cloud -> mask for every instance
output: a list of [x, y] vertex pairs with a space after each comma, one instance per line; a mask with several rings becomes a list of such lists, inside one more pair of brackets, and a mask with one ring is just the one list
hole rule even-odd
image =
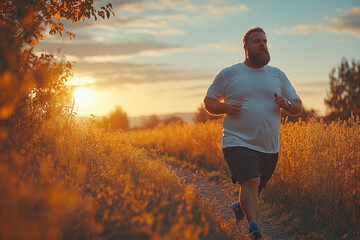
[[213, 43], [201, 45], [187, 46], [176, 46], [166, 45], [162, 48], [153, 48], [143, 49], [139, 51], [126, 54], [122, 53], [118, 54], [114, 51], [110, 53], [109, 52], [99, 55], [91, 55], [78, 60], [83, 60], [87, 62], [111, 62], [130, 61], [128, 60], [136, 61], [139, 57], [143, 57], [160, 58], [165, 56], [169, 54], [178, 53], [189, 53], [193, 54], [196, 52], [210, 52], [208, 51], [232, 52], [240, 50], [240, 46], [233, 44], [229, 42], [222, 42], [218, 43]]
[[213, 1], [207, 5], [201, 4], [192, 4], [197, 1], [177, 0], [178, 1], [170, 0], [158, 0], [156, 1], [153, 0], [149, 1], [138, 1], [133, 3], [117, 5], [116, 10], [122, 12], [141, 13], [150, 11], [165, 12], [173, 12], [173, 11], [186, 13], [203, 14], [225, 14], [231, 12], [239, 12], [248, 11], [249, 9], [245, 4], [239, 4], [230, 6], [228, 5], [224, 5], [224, 1]]
[[129, 54], [117, 54], [111, 53], [113, 54], [107, 54], [92, 56], [84, 57], [83, 60], [87, 62], [116, 62], [133, 59], [137, 57], [162, 57], [167, 54], [179, 51], [183, 51], [187, 48], [182, 48], [178, 47], [180, 48], [171, 48], [154, 50], [148, 49], [150, 50], [143, 50], [135, 53]]
[[166, 36], [184, 34], [185, 31], [173, 26], [179, 23], [185, 23], [183, 22], [191, 23], [192, 19], [184, 15], [180, 14], [175, 14], [173, 15], [154, 15], [138, 17], [134, 17], [122, 16], [110, 19], [108, 23], [98, 22], [93, 22], [92, 24], [84, 25], [83, 24], [82, 29], [93, 30], [103, 30], [107, 31], [116, 32], [124, 31], [125, 33], [138, 34], [146, 34], [156, 36]]
[[[92, 30], [102, 30], [106, 32], [112, 32], [112, 33], [124, 31], [127, 33], [138, 33], [154, 35], [176, 35], [185, 33], [184, 30], [179, 29], [173, 26], [185, 23], [189, 24], [193, 22], [193, 19], [183, 14], [170, 14], [172, 15], [156, 14], [158, 15], [140, 16], [142, 17], [134, 16], [127, 16], [125, 15], [117, 16], [105, 21], [101, 19], [97, 21], [92, 20], [86, 21], [81, 21], [75, 24], [71, 22], [67, 21], [62, 21], [64, 24], [66, 29], [72, 31], [76, 32], [80, 30], [86, 31], [88, 32]], [[80, 33], [80, 37], [81, 35], [87, 33]]]
[[324, 20], [328, 23], [320, 24], [301, 24], [294, 26], [290, 27], [286, 27], [279, 29], [275, 29], [274, 32], [278, 34], [304, 35], [309, 35], [313, 30], [323, 31], [335, 34], [345, 34], [360, 37], [360, 7], [354, 7], [347, 10], [337, 10], [341, 14], [337, 17], [332, 18], [328, 17], [324, 17]]
[[329, 82], [327, 81], [313, 81], [313, 82], [297, 83], [296, 86], [301, 87], [321, 87], [328, 86], [329, 84]]
[[207, 90], [207, 89], [210, 85], [211, 84], [210, 80], [208, 81], [203, 81], [203, 83], [201, 84], [194, 84], [194, 85], [190, 87], [185, 87], [181, 89], [184, 91], [191, 91], [189, 92], [195, 91], [199, 92], [199, 90]]
[[113, 43], [105, 42], [105, 39], [101, 37], [94, 42], [94, 37], [87, 36], [90, 41], [86, 42], [82, 41], [66, 41], [62, 42], [44, 41], [35, 46], [35, 51], [40, 53], [45, 52], [53, 53], [63, 55], [70, 61], [94, 63], [109, 62], [136, 61], [139, 57], [152, 58], [160, 58], [173, 53], [189, 53], [213, 51], [226, 52], [232, 52], [240, 50], [240, 46], [230, 42], [223, 42], [189, 46], [173, 45], [152, 41], [144, 40], [120, 42]]
[[[132, 3], [124, 4], [117, 6], [117, 11], [120, 12], [120, 17], [115, 18], [113, 27], [129, 28], [125, 32], [135, 34], [145, 34], [157, 36], [166, 36], [183, 34], [187, 33], [176, 25], [187, 23], [185, 24], [195, 24], [195, 19], [197, 20], [201, 19], [205, 14], [212, 17], [233, 12], [238, 12], [249, 11], [248, 7], [242, 4], [234, 5], [230, 6], [226, 5], [221, 5], [217, 3], [212, 3], [205, 5], [195, 5], [188, 1], [180, 0], [176, 1], [172, 0], [161, 0], [155, 1], [139, 1]], [[94, 24], [93, 28], [101, 27]]]
[[194, 47], [193, 51], [194, 50], [204, 50], [208, 51], [209, 50], [217, 50], [225, 52], [230, 52], [237, 51], [241, 49], [240, 45], [235, 45], [231, 43], [227, 42], [223, 42], [219, 43], [212, 43], [198, 46]]
[[126, 33], [137, 34], [145, 34], [157, 36], [167, 36], [185, 34], [185, 31], [173, 26], [179, 23], [191, 23], [192, 19], [184, 14], [162, 15], [158, 14], [154, 15], [139, 17], [129, 17], [125, 16], [115, 19], [115, 26], [116, 26], [122, 29], [126, 28], [125, 31]]
[[120, 27], [125, 27], [142, 28], [146, 27], [153, 28], [169, 28], [169, 22], [191, 22], [190, 18], [182, 14], [175, 14], [173, 15], [153, 15], [145, 17], [130, 17], [124, 16], [114, 19], [115, 24]]
[[168, 29], [160, 30], [146, 29], [142, 28], [144, 29], [138, 28], [140, 29], [131, 29], [126, 32], [134, 34], [135, 33], [143, 34], [147, 34], [159, 36], [162, 36], [177, 35], [186, 33], [182, 30], [176, 29]]
[[126, 62], [117, 63], [111, 62], [102, 62], [94, 63], [79, 62], [74, 67], [74, 72], [76, 72], [76, 77], [81, 78], [88, 75], [96, 81], [90, 84], [99, 87], [112, 87], [121, 86], [125, 84], [131, 84], [163, 82], [184, 82], [182, 81], [190, 82], [208, 80], [209, 85], [213, 78], [214, 73], [208, 70], [172, 69], [165, 65], [155, 64], [132, 63]]
[[324, 92], [325, 94], [325, 88], [326, 90], [329, 86], [329, 81], [323, 80], [313, 80], [315, 81], [307, 82], [297, 82], [296, 84], [294, 83], [296, 89], [300, 97], [302, 96], [311, 97], [316, 97], [323, 96]]
[[115, 10], [115, 14], [119, 9], [125, 9], [130, 8], [134, 5], [142, 5], [144, 1], [142, 0], [117, 0], [112, 2], [113, 8]]
[[323, 90], [322, 89], [314, 90], [300, 90], [302, 89], [298, 90], [298, 92], [301, 97], [304, 96], [314, 96], [312, 97], [318, 96], [322, 94], [323, 94]]
[[241, 12], [248, 11], [249, 9], [246, 5], [240, 4], [232, 6], [220, 6], [213, 4], [209, 4], [204, 7], [201, 7], [200, 10], [206, 9], [209, 13], [220, 15], [218, 14], [225, 14], [231, 12]]
[[135, 55], [142, 54], [160, 54], [164, 51], [173, 51], [184, 48], [186, 47], [181, 46], [165, 44], [151, 41], [134, 41], [111, 43], [102, 43], [100, 44], [95, 42], [81, 43], [72, 43], [66, 42], [62, 44], [57, 43], [45, 42], [38, 44], [35, 48], [36, 51], [56, 52], [60, 52], [64, 54], [68, 54], [73, 56], [79, 59], [83, 59], [91, 57], [102, 57], [106, 56], [110, 57], [113, 56], [128, 58]]
[[116, 12], [125, 13], [129, 12], [132, 13], [142, 13], [151, 11], [152, 12], [156, 11], [157, 12], [170, 12], [174, 10], [178, 10], [179, 5], [180, 6], [189, 4], [188, 1], [184, 0], [174, 0], [170, 1], [166, 0], [152, 0], [144, 1], [146, 0], [142, 1], [135, 1], [131, 3], [117, 5], [114, 7]]
[[360, 7], [354, 7], [348, 10], [337, 10], [342, 14], [338, 17], [333, 18], [325, 17], [324, 19], [329, 22], [333, 24], [336, 28], [336, 32], [340, 31], [341, 32], [357, 32], [358, 35], [360, 32]]
[[67, 30], [73, 31], [82, 30], [79, 34], [85, 31], [98, 30], [120, 33], [123, 29], [125, 33], [134, 34], [142, 34], [156, 36], [171, 36], [187, 33], [178, 26], [184, 26], [184, 24], [195, 24], [200, 20], [220, 16], [218, 15], [233, 13], [248, 11], [250, 9], [243, 4], [230, 5], [222, 1], [212, 1], [207, 4], [201, 4], [197, 1], [177, 0], [148, 0], [140, 1], [120, 0], [113, 3], [115, 16], [107, 20], [99, 19], [96, 21], [93, 19], [79, 22], [75, 24], [69, 21], [62, 20]]

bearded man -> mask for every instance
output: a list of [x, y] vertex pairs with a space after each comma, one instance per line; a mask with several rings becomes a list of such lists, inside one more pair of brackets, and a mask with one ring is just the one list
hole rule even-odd
[[281, 108], [290, 115], [297, 115], [301, 113], [302, 102], [285, 74], [279, 69], [268, 65], [270, 58], [265, 31], [259, 27], [253, 27], [246, 32], [243, 38], [243, 44], [245, 55], [245, 61], [224, 69], [218, 74], [208, 90], [204, 101], [205, 109], [212, 115], [225, 114], [223, 121], [223, 127], [222, 146], [224, 158], [227, 162], [233, 183], [240, 183], [239, 202], [230, 205], [238, 221], [246, 217], [249, 227], [249, 235], [254, 239], [259, 239], [262, 235], [257, 224], [258, 204], [261, 191], [274, 172], [278, 160], [279, 144], [279, 130], [281, 121], [280, 112]]

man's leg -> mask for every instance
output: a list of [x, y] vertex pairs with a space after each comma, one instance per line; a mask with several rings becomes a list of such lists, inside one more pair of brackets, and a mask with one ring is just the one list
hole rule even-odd
[[246, 217], [249, 224], [253, 222], [257, 223], [258, 205], [259, 205], [258, 200], [260, 177], [256, 177], [243, 182], [241, 185], [240, 192], [240, 200], [241, 206], [244, 212]]

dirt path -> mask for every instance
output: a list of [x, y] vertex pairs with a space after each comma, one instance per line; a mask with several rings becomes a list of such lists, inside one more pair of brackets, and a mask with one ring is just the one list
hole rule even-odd
[[[229, 225], [234, 227], [234, 231], [236, 228], [236, 222], [232, 211], [230, 205], [238, 200], [238, 196], [233, 194], [227, 189], [219, 183], [209, 180], [205, 177], [185, 169], [175, 167], [174, 169], [176, 173], [180, 178], [184, 179], [186, 184], [190, 184], [193, 183], [197, 188], [201, 197], [209, 199], [214, 202], [214, 206], [216, 213], [220, 215]], [[279, 224], [268, 216], [260, 204], [259, 219], [259, 226], [264, 236], [263, 240], [264, 239], [280, 240], [283, 239], [291, 239], [288, 237], [284, 236]], [[247, 228], [248, 226], [246, 220], [240, 221], [241, 232], [247, 233]]]

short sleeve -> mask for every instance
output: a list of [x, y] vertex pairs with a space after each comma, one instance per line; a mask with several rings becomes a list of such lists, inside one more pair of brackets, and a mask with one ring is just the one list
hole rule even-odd
[[297, 95], [296, 91], [285, 74], [281, 70], [281, 73], [280, 73], [283, 84], [282, 89], [283, 94], [282, 95], [287, 99], [299, 99], [301, 98]]
[[210, 86], [207, 92], [206, 96], [214, 99], [218, 99], [220, 100], [224, 98], [224, 75], [222, 70], [215, 78], [213, 82]]

